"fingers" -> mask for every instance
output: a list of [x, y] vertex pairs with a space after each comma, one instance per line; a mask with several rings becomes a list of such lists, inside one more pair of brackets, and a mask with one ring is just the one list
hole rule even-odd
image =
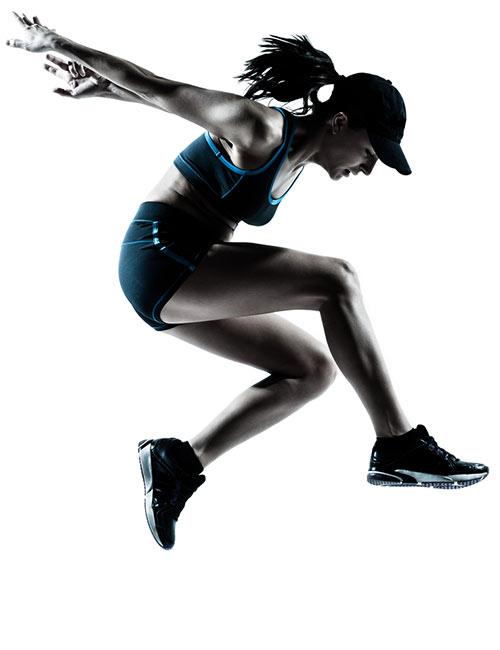
[[84, 66], [73, 61], [64, 62], [52, 55], [46, 55], [47, 60], [56, 64], [56, 67], [45, 63], [44, 68], [51, 73], [62, 79], [70, 86], [70, 90], [59, 88], [54, 90], [55, 93], [66, 96], [76, 97], [87, 92], [89, 88], [95, 88], [95, 84], [92, 80], [92, 76], [88, 74]]
[[[17, 48], [26, 49], [27, 43], [19, 39], [8, 39], [5, 45]], [[23, 27], [27, 27], [29, 23], [27, 17], [24, 18], [20, 16], [14, 11], [11, 11], [16, 17]]]
[[96, 91], [95, 90], [95, 84], [91, 80], [83, 81], [78, 85], [72, 85], [77, 83], [73, 81], [68, 82], [72, 86], [70, 90], [68, 90], [61, 88], [57, 88], [53, 89], [53, 92], [60, 95], [74, 98], [78, 98], [83, 95], [84, 96], [92, 96], [88, 94], [89, 89]]
[[78, 62], [72, 61], [71, 62], [69, 66], [69, 69], [72, 75], [76, 77], [85, 77], [86, 75], [86, 71], [83, 65], [79, 64]]
[[87, 75], [87, 71], [84, 65], [80, 64], [77, 62], [71, 60], [66, 62], [58, 58], [53, 55], [47, 54], [46, 59], [53, 62], [58, 66], [64, 70], [68, 72], [74, 77], [84, 77]]
[[27, 43], [19, 39], [9, 39], [6, 41], [6, 45], [13, 47], [18, 48], [26, 49]]
[[52, 73], [56, 76], [61, 78], [66, 81], [68, 81], [68, 73], [58, 68], [53, 67], [47, 64], [44, 64], [44, 68], [48, 71]]
[[70, 87], [73, 91], [77, 87], [79, 82], [74, 77], [70, 77], [69, 73], [58, 68], [55, 68], [44, 63], [44, 68], [51, 73], [65, 81]]
[[17, 18], [24, 27], [26, 24], [23, 18], [22, 18], [14, 11], [11, 12], [17, 17]]
[[56, 65], [54, 66], [44, 63], [44, 68], [51, 73], [67, 82], [70, 78], [71, 74], [69, 67], [72, 62], [65, 62], [59, 59], [52, 55], [48, 54], [46, 56], [47, 60], [52, 62]]
[[68, 62], [66, 62], [51, 54], [46, 54], [46, 59], [54, 63], [61, 68], [65, 70], [68, 70]]
[[72, 96], [71, 92], [66, 90], [62, 88], [55, 88], [53, 91], [53, 92], [62, 96]]
[[68, 69], [72, 77], [77, 78], [83, 78], [87, 76], [87, 73], [84, 67], [80, 64], [74, 61], [70, 61], [68, 65]]
[[[38, 17], [34, 16], [32, 22], [23, 12], [22, 17], [14, 11], [11, 12], [16, 16], [16, 17], [21, 24], [25, 27], [30, 27], [35, 25], [38, 26], [43, 27], [43, 26]], [[55, 31], [54, 29], [50, 29], [49, 31]]]
[[18, 15], [15, 11], [12, 11], [13, 15], [14, 14], [24, 27], [28, 27], [32, 25], [33, 24], [23, 12], [22, 17]]

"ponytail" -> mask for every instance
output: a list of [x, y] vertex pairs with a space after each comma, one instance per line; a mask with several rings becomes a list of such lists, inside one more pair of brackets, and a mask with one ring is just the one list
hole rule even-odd
[[265, 52], [245, 62], [245, 72], [233, 78], [243, 81], [247, 80], [252, 83], [244, 94], [244, 98], [257, 99], [271, 97], [281, 102], [288, 102], [301, 98], [303, 102], [302, 111], [292, 111], [304, 116], [311, 107], [317, 114], [331, 108], [331, 98], [326, 102], [319, 102], [317, 95], [318, 91], [323, 85], [333, 84], [346, 77], [338, 74], [330, 57], [324, 52], [313, 47], [306, 35], [287, 38], [272, 35], [263, 39], [269, 46], [260, 45]]

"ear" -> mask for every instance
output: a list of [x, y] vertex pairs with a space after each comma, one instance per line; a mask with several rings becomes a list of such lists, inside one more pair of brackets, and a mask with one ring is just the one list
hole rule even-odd
[[340, 132], [340, 131], [348, 126], [348, 118], [346, 114], [342, 112], [339, 112], [330, 118], [329, 123], [330, 131], [332, 134], [336, 134]]

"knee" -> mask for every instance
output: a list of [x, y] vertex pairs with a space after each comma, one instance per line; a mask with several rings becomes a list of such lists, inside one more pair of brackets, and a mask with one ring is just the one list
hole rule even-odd
[[328, 275], [329, 295], [347, 295], [359, 292], [360, 289], [359, 278], [356, 270], [351, 263], [341, 258], [328, 258]]
[[325, 351], [316, 353], [310, 358], [310, 362], [307, 373], [305, 377], [306, 392], [310, 398], [316, 397], [323, 393], [333, 382], [337, 376], [338, 372], [338, 368], [330, 354]]

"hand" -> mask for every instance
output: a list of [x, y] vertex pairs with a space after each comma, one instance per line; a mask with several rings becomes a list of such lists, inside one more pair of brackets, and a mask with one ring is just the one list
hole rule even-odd
[[57, 58], [53, 55], [47, 54], [46, 59], [52, 62], [56, 67], [44, 63], [44, 68], [56, 76], [62, 78], [70, 87], [70, 91], [63, 88], [56, 88], [53, 92], [63, 96], [78, 97], [92, 97], [102, 95], [111, 84], [109, 80], [84, 65], [74, 61], [65, 62]]
[[32, 21], [23, 13], [21, 18], [17, 13], [13, 11], [14, 14], [18, 19], [25, 30], [26, 41], [18, 39], [10, 39], [6, 41], [7, 45], [17, 48], [21, 48], [31, 52], [43, 52], [53, 49], [54, 36], [58, 36], [56, 32], [42, 25], [36, 15]]

